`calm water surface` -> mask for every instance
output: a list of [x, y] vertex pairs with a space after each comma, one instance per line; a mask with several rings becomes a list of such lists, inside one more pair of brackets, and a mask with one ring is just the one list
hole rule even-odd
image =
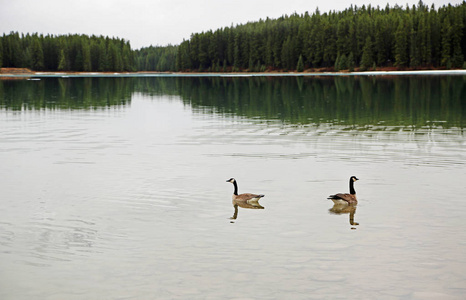
[[[0, 299], [345, 299], [349, 297], [363, 299], [463, 299], [466, 292], [466, 138], [466, 76], [420, 76], [416, 77], [306, 78], [44, 78], [40, 80], [0, 80]], [[239, 191], [266, 194], [260, 202], [264, 209], [239, 208], [235, 220], [231, 197], [233, 186], [225, 181], [233, 176], [238, 180]], [[348, 192], [348, 179], [352, 174], [361, 179], [356, 184], [359, 203], [354, 211], [336, 209], [326, 196], [339, 192]], [[349, 224], [352, 217], [359, 225]]]

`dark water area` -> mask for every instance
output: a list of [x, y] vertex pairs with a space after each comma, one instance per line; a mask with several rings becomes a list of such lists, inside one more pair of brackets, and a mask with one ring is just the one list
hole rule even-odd
[[[240, 77], [192, 77], [38, 78], [31, 80], [0, 80], [0, 299], [341, 299], [350, 297], [366, 299], [463, 299], [466, 292], [466, 203], [462, 196], [466, 194], [466, 76]], [[330, 194], [349, 192], [348, 180], [353, 174], [359, 178], [355, 185], [358, 205], [340, 206], [327, 199]], [[225, 181], [233, 177], [238, 181], [239, 193], [265, 194], [256, 204], [232, 201], [233, 185]]]
[[465, 127], [466, 100], [465, 76], [435, 76], [383, 77], [370, 76], [366, 77], [245, 77], [171, 77], [149, 78], [43, 78], [37, 81], [23, 80], [0, 81], [0, 106], [10, 110], [33, 109], [91, 109], [123, 105], [131, 102], [131, 95], [136, 92], [148, 95], [165, 95], [178, 96], [188, 105], [205, 112], [228, 113], [250, 118], [260, 118], [266, 120], [278, 120], [292, 124], [309, 124], [330, 123], [360, 126], [372, 125], [403, 126], [430, 126], [457, 127], [461, 128]]

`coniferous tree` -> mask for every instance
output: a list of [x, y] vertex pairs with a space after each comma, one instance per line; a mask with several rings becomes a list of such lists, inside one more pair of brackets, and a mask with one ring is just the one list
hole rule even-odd
[[407, 28], [405, 20], [403, 20], [403, 19], [399, 21], [398, 27], [395, 34], [395, 45], [394, 49], [395, 59], [395, 66], [399, 67], [403, 67], [407, 66], [409, 56], [408, 55], [408, 35]]
[[133, 54], [132, 54], [130, 46], [128, 42], [126, 42], [123, 47], [122, 55], [123, 65], [123, 67], [122, 65], [124, 71], [129, 71], [133, 70], [133, 64], [134, 66], [133, 58]]
[[76, 54], [74, 62], [74, 67], [73, 69], [77, 71], [83, 71], [83, 60], [82, 49], [78, 49], [76, 52]]
[[352, 52], [351, 52], [348, 57], [347, 60], [347, 67], [350, 72], [353, 72], [354, 70], [354, 65], [355, 65], [354, 61], [354, 57]]
[[[21, 54], [21, 64], [18, 66], [21, 68], [29, 68], [34, 69], [33, 64], [32, 51], [33, 51], [32, 47], [27, 47], [25, 51]], [[39, 68], [38, 70], [40, 70]]]
[[348, 69], [348, 62], [347, 58], [345, 54], [341, 54], [343, 55], [340, 55], [338, 61], [337, 66], [338, 64], [338, 69], [339, 71], [343, 70]]
[[413, 21], [411, 19], [410, 32], [410, 64], [409, 64], [411, 68], [415, 68], [421, 65], [421, 53], [419, 37], [419, 33], [414, 27]]
[[91, 60], [91, 55], [90, 48], [89, 44], [87, 40], [83, 39], [82, 42], [82, 64], [83, 62], [82, 70], [86, 72], [91, 71], [92, 67]]
[[33, 70], [43, 70], [44, 68], [44, 57], [42, 47], [40, 42], [37, 36], [36, 35], [33, 39], [32, 53], [31, 60], [32, 58], [31, 66]]
[[30, 50], [27, 48], [22, 50], [21, 44], [21, 40], [18, 33], [16, 31], [15, 33], [11, 33], [8, 40], [9, 44], [7, 50], [10, 61], [9, 67], [17, 67], [19, 68], [24, 66], [23, 63], [25, 53]]
[[430, 13], [428, 17], [429, 22], [428, 23], [431, 31], [430, 35], [431, 41], [431, 47], [430, 45], [431, 53], [431, 61], [433, 65], [438, 66], [441, 64], [441, 23], [438, 11], [434, 9], [433, 4]]
[[296, 68], [297, 72], [303, 72], [304, 70], [303, 56], [301, 55], [300, 54], [298, 61], [297, 66]]
[[431, 48], [431, 30], [428, 22], [427, 15], [426, 11], [424, 11], [419, 22], [419, 27], [418, 32], [420, 36], [420, 55], [421, 65], [430, 65], [431, 63], [431, 57], [432, 53]]
[[63, 71], [67, 70], [67, 65], [66, 61], [65, 52], [62, 48], [60, 51], [60, 52], [58, 68], [59, 71]]
[[450, 18], [447, 16], [444, 20], [443, 24], [442, 25], [442, 48], [441, 61], [441, 65], [446, 67], [450, 69], [452, 65], [451, 56], [452, 41], [453, 29], [450, 22]]
[[108, 70], [108, 57], [107, 53], [106, 44], [105, 40], [101, 40], [99, 43], [99, 54], [98, 67], [98, 71], [102, 71], [101, 72]]
[[365, 45], [363, 49], [362, 59], [361, 60], [360, 67], [361, 71], [365, 71], [372, 67], [374, 62], [373, 56], [372, 43], [371, 37], [368, 36], [366, 39]]
[[294, 67], [292, 56], [292, 48], [293, 46], [290, 37], [288, 36], [286, 40], [284, 42], [282, 46], [281, 55], [281, 63], [283, 68], [286, 69], [290, 69], [293, 67]]
[[[452, 64], [454, 68], [462, 68], [464, 63], [464, 57], [463, 50], [461, 46], [461, 40], [463, 36], [463, 28], [464, 26], [462, 18], [466, 19], [466, 7], [462, 15], [459, 10], [453, 11], [453, 19], [454, 21], [452, 27]], [[466, 46], [466, 43], [463, 44]]]
[[3, 43], [1, 38], [0, 40], [0, 68], [2, 67], [3, 63]]
[[269, 66], [273, 66], [274, 65], [273, 52], [273, 38], [271, 32], [267, 33], [266, 42], [264, 59], [264, 63]]
[[98, 71], [99, 67], [100, 52], [99, 48], [99, 44], [98, 39], [94, 36], [93, 35], [90, 41], [90, 49], [91, 63], [91, 67], [92, 71]]

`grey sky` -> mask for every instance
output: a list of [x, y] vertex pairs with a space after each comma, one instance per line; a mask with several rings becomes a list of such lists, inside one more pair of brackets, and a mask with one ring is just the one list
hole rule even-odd
[[[123, 38], [130, 41], [133, 49], [153, 45], [179, 44], [184, 39], [189, 39], [191, 33], [213, 30], [230, 25], [243, 24], [249, 21], [256, 21], [267, 17], [277, 18], [285, 14], [312, 12], [318, 7], [321, 12], [327, 12], [331, 10], [343, 10], [352, 4], [357, 6], [368, 5], [385, 7], [387, 3], [391, 6], [397, 4], [401, 6], [417, 4], [418, 0], [400, 1], [374, 0], [376, 1], [356, 0], [351, 2], [340, 0], [320, 1], [316, 0], [162, 0], [8, 0], [0, 0], [0, 32], [7, 34], [12, 31], [16, 31], [20, 33], [38, 33], [58, 35], [71, 33], [106, 36]], [[430, 2], [424, 1], [429, 7], [433, 2], [437, 8], [450, 3], [454, 5], [462, 3], [462, 0], [435, 0]]]

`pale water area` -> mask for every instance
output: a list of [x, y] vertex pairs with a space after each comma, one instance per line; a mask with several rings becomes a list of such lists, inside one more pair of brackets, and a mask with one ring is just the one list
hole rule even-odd
[[[466, 292], [466, 120], [466, 76], [409, 76], [405, 77], [249, 78], [41, 78], [37, 80], [2, 80], [0, 87], [0, 300], [38, 299], [464, 299]], [[232, 177], [237, 179], [240, 192], [266, 194], [259, 202], [263, 209], [238, 208], [235, 220], [231, 197], [233, 186], [225, 181]], [[355, 185], [359, 202], [355, 209], [334, 209], [328, 195], [348, 191], [348, 180], [352, 174], [359, 178]]]

